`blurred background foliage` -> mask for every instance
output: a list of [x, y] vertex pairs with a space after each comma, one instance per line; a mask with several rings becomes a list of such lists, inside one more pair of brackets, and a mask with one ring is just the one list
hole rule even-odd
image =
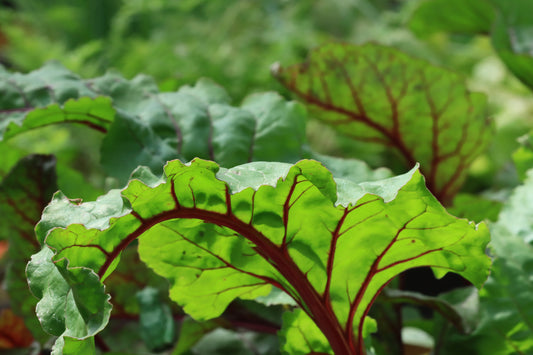
[[[248, 94], [256, 91], [275, 90], [289, 96], [285, 89], [272, 78], [269, 71], [270, 66], [277, 61], [287, 64], [301, 62], [312, 48], [332, 40], [361, 44], [370, 41], [393, 46], [415, 56], [463, 73], [469, 80], [471, 89], [486, 92], [489, 96], [497, 126], [497, 138], [489, 151], [474, 164], [467, 188], [475, 192], [495, 186], [503, 187], [515, 185], [518, 180], [508, 156], [519, 146], [515, 139], [529, 131], [531, 124], [526, 118], [533, 112], [530, 92], [511, 74], [497, 56], [488, 37], [470, 33], [452, 34], [411, 21], [412, 15], [424, 2], [420, 0], [320, 0], [316, 1], [260, 0], [211, 1], [191, 0], [172, 1], [158, 0], [102, 0], [86, 1], [54, 0], [45, 2], [36, 0], [2, 0], [0, 10], [0, 62], [10, 70], [27, 72], [40, 67], [48, 60], [57, 60], [71, 70], [86, 78], [102, 75], [109, 69], [116, 69], [129, 79], [140, 73], [153, 76], [161, 91], [172, 91], [185, 84], [191, 84], [201, 77], [211, 78], [226, 88], [236, 103]], [[308, 137], [312, 146], [322, 153], [362, 158], [374, 167], [385, 166], [402, 169], [393, 156], [385, 156], [379, 146], [373, 149], [337, 135], [328, 127], [312, 120], [308, 124]], [[65, 150], [72, 150], [72, 138], [58, 137]], [[97, 155], [80, 150], [89, 164]], [[89, 146], [95, 146], [91, 140], [99, 138], [84, 137]], [[95, 171], [93, 165], [85, 171]]]

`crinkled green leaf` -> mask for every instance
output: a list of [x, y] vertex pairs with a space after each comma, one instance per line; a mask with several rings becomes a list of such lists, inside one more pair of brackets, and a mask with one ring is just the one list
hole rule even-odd
[[491, 122], [487, 115], [486, 98], [484, 94], [468, 92], [463, 78], [455, 73], [409, 56], [397, 50], [375, 44], [359, 46], [336, 43], [330, 43], [315, 49], [304, 63], [287, 67], [273, 66], [273, 73], [279, 81], [314, 109], [316, 116], [342, 133], [354, 139], [383, 145], [394, 148], [404, 159], [409, 167], [419, 161], [429, 189], [444, 203], [449, 203], [464, 181], [469, 166], [486, 147], [491, 136]]
[[531, 14], [533, 11], [533, 3], [528, 0], [490, 0], [496, 11], [496, 18], [493, 26], [492, 35], [492, 42], [495, 49], [502, 60], [516, 77], [531, 89], [533, 89], [533, 21]]
[[[94, 97], [94, 92], [76, 75], [66, 69], [57, 62], [52, 62], [39, 69], [27, 74], [13, 73], [6, 71], [0, 71], [0, 137], [12, 135], [9, 130], [19, 133], [21, 129], [16, 126], [21, 126], [27, 114], [36, 108], [42, 108], [57, 103], [61, 105], [70, 99], [76, 99], [83, 96]], [[68, 116], [61, 114], [52, 106], [48, 112], [53, 114], [47, 115], [45, 109], [34, 115], [31, 126], [35, 128], [38, 115], [44, 120], [42, 125], [61, 121]]]
[[129, 172], [141, 165], [145, 165], [158, 173], [166, 161], [177, 158], [188, 160], [198, 157], [215, 160], [223, 166], [229, 167], [252, 161], [267, 160], [294, 162], [302, 158], [302, 148], [305, 142], [305, 110], [300, 104], [286, 101], [276, 93], [265, 93], [252, 95], [245, 99], [240, 107], [231, 106], [229, 96], [223, 88], [207, 79], [201, 79], [194, 87], [186, 86], [175, 92], [160, 92], [151, 78], [140, 75], [128, 81], [114, 71], [98, 78], [83, 80], [56, 63], [49, 63], [42, 68], [25, 75], [3, 71], [0, 75], [0, 136], [6, 139], [20, 133], [47, 125], [66, 122], [82, 124], [105, 133], [101, 149], [101, 161], [107, 172], [123, 181], [127, 180]]
[[169, 306], [163, 302], [158, 290], [152, 287], [147, 287], [142, 290], [137, 292], [136, 296], [140, 309], [140, 316], [141, 336], [148, 348], [152, 351], [158, 352], [167, 349], [174, 343], [175, 333], [175, 323]]
[[57, 188], [54, 157], [45, 155], [30, 155], [20, 160], [11, 170], [0, 183], [0, 214], [2, 218], [0, 225], [0, 239], [5, 239], [9, 241], [8, 261], [5, 276], [5, 287], [10, 297], [10, 303], [13, 310], [19, 315], [24, 317], [27, 326], [38, 340], [44, 342], [48, 337], [42, 330], [35, 316], [34, 308], [37, 302], [28, 289], [25, 273], [25, 265], [30, 259], [31, 255], [40, 250], [40, 246], [34, 234], [34, 227], [37, 223], [44, 208]]
[[456, 33], [467, 33], [472, 34], [485, 33], [489, 33], [494, 16], [494, 12], [489, 2], [482, 0], [428, 0], [421, 3], [412, 16], [409, 22], [409, 26], [413, 32], [419, 36], [425, 36], [435, 32], [442, 31]]
[[83, 267], [72, 268], [68, 266], [68, 260], [63, 259], [52, 263], [53, 252], [45, 246], [39, 253], [33, 255], [26, 269], [30, 290], [40, 300], [37, 304], [36, 311], [38, 317], [44, 330], [50, 334], [62, 337], [69, 337], [79, 339], [84, 339], [92, 336], [102, 330], [108, 321], [111, 310], [111, 305], [98, 276], [90, 269]]
[[[357, 184], [347, 180], [334, 180], [330, 172], [316, 161], [303, 160], [292, 166], [284, 163], [252, 163], [225, 170], [212, 162], [196, 159], [186, 165], [178, 161], [169, 162], [165, 168], [165, 182], [156, 185], [152, 176], [148, 185], [137, 179], [132, 180], [122, 193], [131, 206], [132, 211], [101, 224], [106, 229], [90, 229], [80, 224], [50, 230], [45, 243], [56, 251], [53, 261], [69, 260], [69, 271], [82, 267], [90, 268], [101, 277], [109, 274], [116, 266], [116, 260], [124, 248], [132, 241], [139, 237], [139, 254], [145, 263], [170, 282], [170, 297], [195, 319], [208, 319], [219, 316], [235, 298], [250, 299], [269, 294], [272, 285], [288, 293], [315, 322], [328, 340], [334, 352], [340, 353], [362, 349], [364, 319], [377, 293], [396, 275], [412, 267], [431, 266], [439, 278], [449, 271], [458, 273], [480, 288], [486, 278], [490, 261], [484, 252], [489, 236], [485, 226], [472, 224], [449, 215], [425, 187], [423, 178], [415, 168], [405, 175], [377, 182]], [[55, 217], [61, 219], [63, 214], [47, 210], [43, 218], [51, 226]], [[86, 218], [86, 210], [82, 207], [77, 210]], [[97, 202], [92, 208], [99, 211]]]

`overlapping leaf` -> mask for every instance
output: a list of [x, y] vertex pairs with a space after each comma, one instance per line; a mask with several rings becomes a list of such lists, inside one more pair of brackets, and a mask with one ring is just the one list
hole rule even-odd
[[206, 79], [200, 80], [194, 88], [186, 86], [173, 93], [160, 93], [155, 84], [149, 77], [140, 75], [129, 81], [112, 71], [99, 78], [83, 80], [56, 63], [50, 63], [42, 68], [25, 75], [0, 70], [0, 138], [7, 139], [29, 130], [56, 123], [74, 123], [83, 124], [106, 134], [101, 148], [103, 165], [110, 174], [125, 181], [132, 170], [140, 165], [145, 165], [156, 171], [162, 167], [166, 161], [177, 158], [188, 160], [198, 157], [212, 159], [228, 167], [256, 160], [271, 160], [293, 162], [302, 158], [305, 138], [305, 111], [298, 103], [284, 101], [279, 95], [272, 93], [256, 94], [245, 99], [241, 107], [230, 106], [230, 99], [224, 89]]
[[[81, 217], [77, 224], [50, 230], [44, 242], [56, 252], [53, 258], [63, 274], [77, 270], [93, 271], [103, 279], [112, 272], [123, 249], [138, 237], [141, 260], [170, 282], [170, 297], [195, 319], [207, 319], [219, 316], [234, 298], [251, 299], [268, 294], [273, 285], [290, 294], [323, 333], [335, 353], [356, 353], [362, 349], [363, 321], [376, 295], [391, 278], [410, 267], [431, 266], [439, 277], [450, 271], [457, 272], [479, 287], [487, 277], [489, 260], [483, 252], [489, 236], [484, 225], [474, 225], [449, 215], [425, 187], [423, 178], [415, 168], [405, 175], [379, 182], [358, 184], [345, 180], [334, 180], [328, 170], [315, 161], [301, 161], [293, 166], [281, 163], [251, 163], [226, 170], [211, 162], [197, 159], [186, 165], [174, 160], [166, 165], [164, 183], [145, 171], [136, 175], [147, 183], [134, 179], [122, 193], [128, 203], [117, 196], [110, 196], [106, 204], [113, 205], [108, 218], [103, 217], [93, 224], [86, 210], [105, 211], [96, 203], [69, 207], [69, 223], [74, 223], [78, 210]], [[63, 213], [52, 207], [45, 211], [46, 227], [36, 229], [41, 234], [54, 225], [64, 224]], [[43, 283], [32, 282], [34, 293], [40, 296], [53, 291]], [[41, 300], [42, 322], [51, 322], [44, 311], [48, 306]], [[58, 197], [53, 204], [69, 204]], [[72, 290], [80, 285], [71, 283]]]
[[36, 253], [40, 248], [39, 244], [34, 235], [34, 226], [39, 221], [42, 211], [49, 201], [52, 195], [57, 190], [55, 167], [55, 157], [43, 155], [30, 155], [19, 161], [11, 170], [0, 183], [0, 214], [2, 218], [0, 225], [0, 239], [4, 239], [9, 241], [8, 261], [6, 270], [4, 286], [8, 292], [13, 310], [19, 315], [24, 317], [27, 325], [37, 339], [44, 342], [47, 338], [35, 317], [34, 309], [37, 302], [28, 289], [25, 274], [25, 266], [32, 254]]
[[358, 140], [376, 143], [395, 148], [410, 167], [419, 161], [429, 188], [442, 202], [449, 203], [465, 179], [468, 167], [485, 148], [491, 135], [490, 121], [487, 117], [485, 95], [478, 93], [472, 93], [467, 90], [463, 78], [455, 73], [408, 56], [394, 49], [373, 44], [358, 46], [334, 43], [322, 46], [312, 52], [306, 62], [288, 67], [274, 66], [273, 73], [281, 82], [315, 110], [316, 116], [346, 135]]

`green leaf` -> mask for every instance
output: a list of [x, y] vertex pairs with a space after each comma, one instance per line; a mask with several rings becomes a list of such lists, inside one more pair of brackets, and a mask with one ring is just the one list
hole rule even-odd
[[413, 167], [417, 161], [421, 164], [421, 170], [427, 181], [428, 188], [444, 203], [449, 203], [464, 181], [469, 167], [476, 157], [485, 150], [491, 136], [491, 122], [487, 115], [486, 98], [484, 94], [468, 92], [463, 78], [455, 73], [409, 56], [392, 48], [371, 44], [361, 46], [333, 43], [315, 49], [304, 63], [288, 67], [274, 66], [273, 73], [279, 81], [314, 109], [316, 116], [345, 135], [354, 139], [394, 148], [403, 158], [408, 167]]
[[513, 154], [513, 160], [517, 170], [519, 176], [521, 180], [525, 180], [527, 176], [527, 171], [533, 167], [533, 134], [530, 133], [526, 135], [519, 138], [520, 146]]
[[530, 201], [533, 197], [533, 170], [529, 170], [528, 176], [523, 185], [516, 188], [500, 213], [498, 222], [491, 226], [491, 253], [494, 257], [491, 274], [480, 293], [480, 320], [478, 326], [470, 336], [450, 335], [443, 342], [447, 354], [462, 353], [528, 354], [533, 352], [533, 310], [530, 306], [533, 289], [531, 278], [533, 271], [533, 248], [532, 244], [533, 226], [531, 222], [531, 212]]
[[30, 259], [31, 255], [40, 250], [40, 246], [34, 234], [34, 226], [39, 220], [42, 211], [57, 188], [55, 168], [55, 157], [46, 155], [29, 155], [18, 162], [0, 183], [0, 214], [2, 218], [0, 225], [0, 239], [9, 240], [8, 260], [5, 275], [4, 285], [10, 297], [10, 304], [15, 313], [23, 317], [27, 326], [31, 331], [35, 338], [44, 343], [48, 337], [42, 330], [35, 315], [34, 309], [37, 302], [29, 290], [26, 281], [25, 266]]
[[56, 341], [52, 349], [51, 355], [75, 355], [82, 354], [87, 355], [92, 354], [96, 354], [96, 351], [93, 337], [81, 340], [60, 336]]
[[496, 221], [502, 207], [502, 203], [493, 199], [485, 198], [483, 196], [468, 194], [457, 194], [454, 199], [452, 207], [448, 209], [450, 213], [459, 217], [479, 222], [485, 220]]
[[214, 320], [207, 321], [203, 322], [199, 322], [195, 321], [191, 318], [187, 317], [182, 323], [181, 325], [178, 342], [176, 348], [172, 351], [172, 355], [179, 355], [186, 354], [198, 341], [204, 337], [204, 335], [219, 327], [221, 325]]
[[[51, 62], [41, 68], [27, 74], [11, 73], [7, 71], [0, 71], [0, 138], [6, 135], [11, 135], [22, 132], [17, 126], [21, 126], [28, 112], [36, 108], [42, 108], [57, 103], [61, 105], [70, 99], [76, 99], [83, 96], [94, 97], [94, 92], [76, 75], [66, 69], [57, 62]], [[34, 114], [31, 126], [36, 127], [35, 121], [39, 116], [45, 119], [44, 124], [60, 121], [68, 116], [59, 113], [54, 106], [48, 111], [42, 109], [40, 113]], [[12, 134], [8, 132], [14, 130]]]
[[410, 29], [418, 36], [426, 36], [432, 33], [442, 31], [455, 33], [480, 34], [485, 34], [489, 33], [494, 16], [494, 12], [489, 2], [482, 0], [428, 0], [421, 3], [412, 16], [409, 22]]
[[386, 168], [380, 168], [373, 170], [364, 161], [353, 159], [339, 158], [311, 152], [309, 158], [320, 161], [328, 170], [330, 170], [335, 178], [340, 178], [349, 180], [356, 183], [379, 180], [391, 177], [393, 172]]
[[[512, 194], [503, 207], [499, 215], [498, 221], [498, 225], [503, 226], [513, 235], [521, 238], [527, 243], [533, 245], [533, 234], [531, 233], [533, 229], [533, 168], [526, 173], [526, 178], [523, 185], [516, 187]], [[497, 247], [506, 247], [503, 245], [498, 245]]]
[[490, 0], [496, 11], [497, 15], [493, 26], [492, 37], [492, 43], [499, 56], [515, 76], [531, 89], [533, 90], [533, 41], [531, 40], [533, 33], [533, 20], [530, 15], [533, 11], [533, 2], [526, 0]]
[[286, 312], [283, 317], [283, 328], [280, 334], [282, 344], [281, 346], [284, 353], [297, 355], [314, 354], [333, 354], [331, 347], [324, 335], [309, 316], [304, 313], [300, 308], [292, 312]]
[[272, 160], [294, 162], [303, 157], [302, 147], [305, 143], [305, 124], [306, 112], [300, 104], [286, 101], [276, 93], [264, 93], [252, 95], [245, 99], [240, 107], [231, 106], [229, 97], [225, 90], [210, 80], [201, 78], [194, 87], [186, 86], [175, 92], [160, 93], [152, 79], [146, 76], [140, 75], [129, 81], [115, 72], [108, 72], [105, 76], [87, 80], [81, 79], [56, 63], [50, 63], [40, 69], [27, 74], [0, 72], [0, 137], [6, 140], [18, 134], [47, 125], [66, 122], [82, 124], [105, 134], [101, 148], [101, 160], [106, 172], [122, 181], [127, 181], [128, 173], [140, 165], [145, 165], [159, 174], [165, 162], [172, 159], [190, 160], [196, 157], [215, 160], [223, 166], [229, 167], [252, 161]]
[[34, 109], [30, 111], [30, 108], [25, 108], [28, 112], [23, 121], [22, 126], [12, 121], [7, 127], [3, 136], [3, 140], [8, 140], [14, 136], [25, 132], [34, 129], [49, 125], [63, 123], [76, 123], [85, 125], [99, 131], [106, 132], [109, 128], [114, 119], [114, 111], [111, 105], [111, 100], [106, 97], [98, 97], [93, 99], [88, 97], [83, 97], [77, 100], [70, 99], [64, 103], [61, 107], [57, 104], [52, 104], [42, 108]]
[[151, 287], [146, 287], [141, 291], [137, 292], [136, 297], [139, 303], [140, 309], [140, 316], [141, 336], [149, 350], [158, 352], [167, 349], [174, 343], [175, 333], [175, 325], [170, 308], [167, 304], [163, 303], [158, 290]]
[[[449, 215], [425, 187], [423, 178], [415, 168], [405, 175], [377, 182], [358, 184], [345, 180], [335, 181], [328, 170], [316, 161], [303, 160], [294, 165], [279, 163], [252, 163], [225, 170], [212, 162], [196, 159], [186, 165], [178, 161], [169, 162], [165, 168], [165, 182], [158, 184], [149, 176], [150, 186], [134, 178], [122, 193], [131, 206], [131, 212], [96, 224], [106, 229], [92, 228], [78, 224], [50, 230], [45, 243], [56, 251], [53, 260], [68, 272], [91, 269], [102, 278], [112, 272], [123, 249], [138, 237], [141, 260], [170, 282], [170, 297], [193, 317], [200, 320], [218, 317], [235, 298], [250, 299], [269, 294], [272, 285], [288, 293], [326, 336], [334, 352], [355, 352], [363, 348], [363, 321], [376, 295], [391, 278], [411, 267], [432, 266], [438, 278], [450, 271], [459, 273], [479, 288], [486, 278], [490, 261], [484, 252], [489, 236], [484, 224], [476, 225]], [[64, 214], [47, 209], [43, 218], [49, 225], [60, 224]], [[88, 218], [84, 204], [69, 209], [80, 213], [81, 223]], [[37, 293], [52, 292], [42, 282]], [[69, 260], [69, 269], [65, 269], [64, 260]], [[97, 203], [90, 208], [100, 210]]]
[[54, 263], [52, 259], [53, 253], [48, 247], [44, 247], [39, 253], [33, 255], [26, 269], [30, 290], [40, 300], [37, 304], [36, 311], [38, 317], [44, 330], [50, 334], [62, 337], [70, 337], [80, 339], [89, 338], [103, 329], [108, 321], [111, 310], [111, 305], [98, 276], [92, 270], [83, 267], [69, 268], [68, 261], [64, 258]]
[[0, 164], [0, 182], [4, 178], [15, 165], [18, 161], [28, 154], [28, 152], [16, 147], [14, 147], [4, 143], [0, 143], [0, 154], [2, 157], [2, 164]]

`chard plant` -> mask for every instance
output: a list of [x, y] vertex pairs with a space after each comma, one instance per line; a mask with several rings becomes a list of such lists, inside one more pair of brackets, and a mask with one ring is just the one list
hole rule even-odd
[[[0, 170], [0, 212], [5, 217], [0, 226], [1, 237], [10, 241], [5, 283], [14, 312], [18, 314], [42, 348], [50, 347], [53, 354], [89, 354], [122, 351], [107, 331], [130, 333], [129, 322], [133, 319], [146, 351], [176, 354], [217, 353], [200, 339], [214, 334], [216, 328], [252, 330], [279, 335], [279, 344], [254, 338], [241, 341], [247, 353], [328, 354], [384, 354], [383, 337], [372, 337], [385, 324], [370, 315], [372, 304], [401, 302], [429, 306], [442, 316], [443, 323], [425, 327], [437, 340], [432, 349], [436, 352], [495, 350], [502, 354], [531, 352], [531, 314], [527, 309], [529, 282], [527, 276], [532, 257], [528, 209], [519, 208], [531, 191], [531, 149], [526, 140], [515, 158], [526, 180], [512, 195], [492, 228], [493, 272], [489, 278], [491, 259], [486, 253], [490, 237], [487, 225], [457, 218], [446, 211], [467, 178], [469, 166], [485, 151], [493, 133], [484, 94], [469, 92], [462, 76], [376, 43], [359, 46], [333, 43], [315, 49], [303, 64], [273, 67], [274, 76], [308, 106], [311, 113], [349, 138], [390, 148], [405, 162], [405, 173], [394, 176], [388, 169], [371, 169], [364, 161], [320, 155], [308, 146], [305, 136], [306, 111], [303, 105], [271, 92], [251, 95], [236, 107], [224, 89], [206, 78], [173, 92], [160, 92], [148, 76], [126, 80], [114, 71], [95, 79], [82, 79], [54, 62], [28, 74], [0, 71], [0, 151], [6, 159]], [[102, 193], [95, 201], [84, 202], [62, 192], [61, 165], [53, 156], [29, 153], [12, 143], [31, 130], [62, 123], [81, 125], [101, 133], [101, 167], [119, 188]], [[429, 266], [438, 279], [451, 272], [461, 276], [482, 291], [436, 299], [386, 287], [405, 270]], [[5, 332], [13, 323], [0, 322]], [[245, 343], [268, 344], [260, 349]]]

